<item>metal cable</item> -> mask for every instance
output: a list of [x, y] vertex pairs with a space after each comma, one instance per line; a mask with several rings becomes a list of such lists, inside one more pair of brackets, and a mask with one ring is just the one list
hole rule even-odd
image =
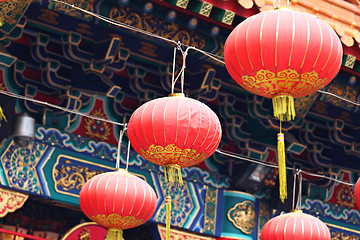
[[74, 114], [80, 115], [86, 117], [101, 121], [110, 123], [116, 125], [125, 126], [125, 124], [124, 123], [120, 123], [110, 120], [95, 116], [89, 114], [83, 113], [73, 110], [56, 105], [46, 102], [38, 100], [28, 97], [24, 96], [14, 93], [2, 90], [0, 90], [0, 93], [8, 96], [16, 98], [21, 99], [28, 101], [35, 102], [35, 103], [47, 106], [58, 109], [64, 111]]
[[[215, 151], [223, 155], [235, 158], [253, 163], [269, 167], [275, 168], [279, 168], [278, 165], [263, 162], [256, 159], [251, 158], [238, 155], [234, 153], [232, 153], [218, 149]], [[286, 167], [287, 170], [290, 170], [301, 172], [307, 175], [316, 177], [323, 178], [333, 181], [343, 184], [351, 186], [355, 186], [355, 184], [346, 182], [336, 179], [320, 174], [318, 174], [303, 170], [290, 167]]]

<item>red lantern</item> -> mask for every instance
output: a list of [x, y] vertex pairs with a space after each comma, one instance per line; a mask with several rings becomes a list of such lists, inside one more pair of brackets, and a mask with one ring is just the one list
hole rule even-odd
[[330, 240], [331, 236], [330, 232], [328, 228], [322, 221], [317, 218], [310, 215], [304, 213], [300, 210], [296, 210], [290, 213], [281, 215], [274, 218], [268, 221], [264, 226], [261, 232], [261, 240], [320, 240]]
[[[173, 94], [173, 96], [156, 99], [148, 102], [139, 107], [132, 115], [129, 121], [127, 131], [128, 136], [131, 143], [136, 152], [149, 161], [164, 167], [165, 177], [171, 184], [178, 183], [182, 186], [181, 168], [195, 165], [203, 161], [215, 152], [219, 144], [221, 137], [221, 127], [219, 119], [213, 111], [206, 105], [196, 100], [190, 98], [186, 98], [183, 94]], [[171, 196], [166, 196], [166, 240], [170, 239]]]
[[[221, 127], [219, 119], [213, 111], [204, 104], [196, 100], [186, 97], [182, 94], [178, 94], [174, 96], [160, 98], [148, 102], [139, 107], [132, 115], [129, 121], [127, 130], [128, 136], [132, 145], [136, 152], [149, 161], [164, 167], [170, 182], [181, 181], [181, 168], [195, 165], [203, 161], [215, 152], [219, 144], [221, 137]], [[178, 180], [175, 175], [178, 175]]]
[[[282, 9], [278, 10], [259, 13], [245, 20], [232, 31], [225, 44], [224, 54], [226, 67], [231, 76], [245, 89], [255, 94], [274, 99], [273, 102], [280, 105], [293, 102], [292, 98], [298, 98], [312, 93], [326, 86], [336, 75], [341, 67], [342, 59], [342, 45], [334, 30], [327, 24], [315, 16], [305, 13]], [[290, 105], [283, 109], [277, 109], [274, 104], [274, 115], [280, 119], [289, 120], [294, 117], [294, 107]], [[289, 113], [286, 109], [290, 108]]]
[[157, 202], [157, 198], [155, 193], [148, 183], [125, 170], [120, 169], [114, 172], [110, 172], [97, 175], [85, 183], [81, 190], [79, 200], [81, 208], [85, 215], [89, 217], [93, 221], [109, 229], [106, 239], [118, 240], [122, 240], [122, 230], [135, 227], [144, 223], [152, 216], [155, 211]]
[[[263, 12], [250, 17], [238, 25], [230, 34], [225, 44], [224, 51], [225, 65], [232, 78], [246, 90], [265, 97], [272, 98], [275, 117], [281, 120], [292, 120], [295, 116], [294, 99], [314, 92], [326, 86], [337, 74], [341, 66], [343, 52], [341, 43], [334, 30], [326, 23], [312, 15], [284, 9]], [[286, 197], [286, 178], [284, 136], [280, 129], [278, 136], [278, 155], [279, 163], [280, 197], [283, 202]]]

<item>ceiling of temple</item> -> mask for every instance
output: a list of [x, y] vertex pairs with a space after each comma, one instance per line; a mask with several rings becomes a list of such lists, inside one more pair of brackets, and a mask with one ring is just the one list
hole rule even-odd
[[[20, 20], [11, 27], [12, 22], [5, 20], [9, 28], [3, 32], [1, 57], [2, 89], [77, 111], [120, 122], [126, 122], [137, 107], [151, 99], [166, 96], [170, 93], [174, 49], [179, 42], [184, 52], [190, 46], [186, 60], [185, 79], [185, 94], [205, 103], [219, 116], [223, 130], [223, 135], [219, 149], [269, 162], [275, 162], [276, 136], [280, 122], [273, 118], [271, 100], [247, 92], [231, 79], [223, 63], [223, 49], [225, 41], [232, 28], [246, 17], [266, 9], [270, 1], [207, 1], [208, 5], [201, 1], [112, 1], [108, 0], [78, 1], [77, 6], [144, 31], [146, 34], [116, 26], [57, 2], [49, 2], [45, 0], [34, 0]], [[288, 165], [322, 173], [332, 176], [337, 168], [359, 172], [360, 144], [360, 121], [359, 107], [335, 97], [319, 93], [295, 100], [297, 115], [294, 121], [284, 123]], [[343, 65], [341, 71], [324, 90], [354, 101], [360, 101], [359, 62], [355, 59], [359, 56], [357, 27], [359, 22], [355, 4], [345, 3], [333, 9], [333, 15], [326, 15], [327, 21], [336, 30], [344, 45]], [[23, 101], [16, 104], [16, 112], [26, 111], [36, 118], [38, 123], [116, 145], [117, 126], [105, 125], [103, 132], [97, 132], [87, 127], [85, 117], [66, 112], [29, 101]], [[231, 176], [236, 181], [239, 174], [254, 167], [243, 161], [217, 153], [199, 167]], [[324, 6], [311, 6], [299, 0], [295, 6], [305, 11], [311, 11], [321, 17], [325, 17]], [[183, 59], [177, 50], [175, 74], [179, 74]], [[344, 22], [342, 17], [352, 13], [353, 22]], [[220, 61], [216, 61], [198, 50], [211, 54]], [[268, 172], [268, 186], [275, 185]], [[176, 91], [180, 91], [180, 82], [175, 85]], [[326, 184], [326, 180], [318, 180], [319, 184]]]

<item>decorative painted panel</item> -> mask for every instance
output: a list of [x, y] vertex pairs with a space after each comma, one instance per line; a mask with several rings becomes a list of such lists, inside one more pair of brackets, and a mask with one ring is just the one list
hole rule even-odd
[[213, 188], [211, 187], [205, 186], [206, 192], [205, 200], [204, 221], [204, 227], [203, 232], [206, 233], [215, 235], [216, 226], [216, 222], [218, 211], [217, 213], [218, 199], [218, 189]]
[[12, 142], [8, 139], [7, 143], [8, 143], [7, 147], [1, 157], [1, 163], [5, 178], [2, 179], [2, 184], [3, 184], [12, 188], [37, 194], [43, 194], [48, 195], [48, 191], [44, 178], [42, 168], [44, 163], [47, 159], [48, 155], [51, 154], [51, 148], [44, 144], [36, 141], [33, 144], [26, 148], [19, 148]]
[[258, 211], [255, 206], [256, 202], [256, 197], [247, 193], [236, 191], [232, 191], [224, 190], [224, 198], [222, 224], [222, 228], [221, 237], [229, 238], [242, 239], [252, 240], [256, 235], [255, 229], [256, 229], [258, 219], [257, 218], [259, 212]]

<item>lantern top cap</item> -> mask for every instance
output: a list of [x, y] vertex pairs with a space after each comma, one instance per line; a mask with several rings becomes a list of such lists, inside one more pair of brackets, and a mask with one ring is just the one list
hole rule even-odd
[[120, 169], [116, 169], [115, 172], [121, 172], [128, 173], [128, 170], [127, 169], [123, 169], [119, 168]]
[[168, 96], [172, 97], [185, 97], [185, 94], [183, 93], [173, 93]]
[[303, 213], [303, 211], [298, 209], [294, 209], [296, 210], [292, 210], [289, 212], [294, 213]]

